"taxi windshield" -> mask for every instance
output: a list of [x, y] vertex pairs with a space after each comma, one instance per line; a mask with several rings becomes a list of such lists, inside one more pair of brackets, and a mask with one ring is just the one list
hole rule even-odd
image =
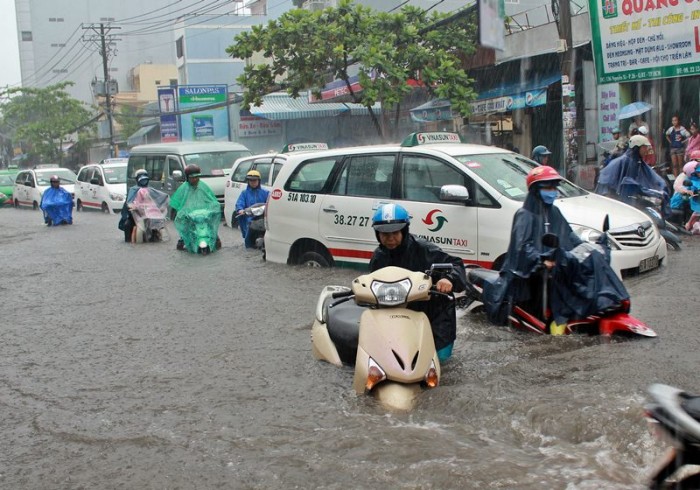
[[107, 183], [112, 184], [121, 184], [126, 183], [127, 177], [127, 165], [124, 166], [108, 168], [103, 168], [103, 172]]
[[77, 178], [74, 173], [67, 169], [53, 168], [53, 169], [41, 171], [36, 171], [37, 185], [48, 186], [50, 185], [50, 179], [52, 175], [56, 175], [59, 177], [61, 185], [68, 184], [74, 184]]
[[251, 151], [245, 150], [238, 150], [236, 151], [210, 152], [189, 154], [184, 156], [186, 165], [195, 164], [201, 168], [201, 176], [206, 177], [217, 177], [224, 176], [231, 168], [234, 162], [239, 158], [252, 155]]
[[14, 180], [13, 176], [9, 175], [0, 175], [0, 185], [5, 186], [9, 186], [13, 185], [14, 181]]
[[[516, 201], [524, 201], [527, 194], [526, 178], [529, 171], [537, 164], [517, 154], [509, 153], [502, 154], [463, 155], [454, 157], [490, 185], [494, 189], [501, 194]], [[565, 180], [559, 186], [559, 196], [563, 198], [587, 195], [586, 191]]]

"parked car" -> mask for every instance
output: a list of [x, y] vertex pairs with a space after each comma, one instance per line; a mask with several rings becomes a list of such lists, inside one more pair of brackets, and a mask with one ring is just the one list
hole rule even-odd
[[210, 186], [223, 208], [224, 202], [224, 190], [229, 172], [233, 163], [238, 159], [253, 154], [246, 147], [238, 143], [209, 141], [210, 142], [188, 142], [139, 145], [131, 149], [128, 161], [127, 176], [127, 188], [136, 185], [134, 174], [137, 169], [146, 169], [150, 177], [150, 186], [171, 195], [185, 181], [184, 172], [185, 167], [190, 164], [198, 164], [202, 170], [201, 180]]
[[13, 202], [12, 198], [13, 192], [14, 181], [18, 172], [16, 171], [0, 170], [0, 206], [5, 205], [13, 205]]
[[127, 189], [126, 185], [127, 159], [111, 159], [103, 161], [110, 163], [90, 164], [82, 167], [78, 173], [75, 189], [75, 201], [77, 210], [90, 209], [99, 210], [105, 213], [120, 213], [125, 201]]
[[74, 186], [77, 177], [75, 173], [69, 169], [51, 166], [34, 169], [22, 170], [16, 176], [13, 188], [13, 200], [15, 208], [23, 206], [38, 209], [41, 202], [41, 197], [44, 190], [50, 186], [50, 176], [55, 175], [59, 176], [61, 186], [75, 197]]
[[324, 143], [302, 143], [286, 145], [281, 153], [270, 153], [240, 158], [233, 164], [224, 192], [224, 216], [226, 225], [232, 227], [236, 226], [235, 207], [237, 200], [247, 185], [245, 177], [250, 170], [258, 170], [261, 174], [261, 186], [269, 191], [282, 166], [287, 162], [288, 154], [293, 153], [323, 150], [327, 150], [328, 146]]
[[[365, 267], [378, 243], [371, 225], [371, 217], [380, 204], [395, 202], [402, 204], [412, 215], [411, 232], [426, 240], [437, 244], [448, 253], [462, 257], [465, 262], [492, 268], [499, 268], [508, 247], [513, 216], [527, 196], [526, 175], [537, 164], [521, 155], [494, 147], [462, 144], [458, 135], [451, 133], [415, 133], [400, 145], [347, 148], [294, 155], [289, 155], [274, 184], [267, 207], [266, 258], [272, 262], [321, 266], [342, 265]], [[609, 216], [613, 267], [619, 274], [629, 271], [643, 272], [658, 267], [666, 257], [666, 243], [646, 215], [630, 206], [588, 192], [567, 181], [563, 181], [556, 204], [578, 234], [585, 240], [593, 241], [601, 235], [605, 216]]]

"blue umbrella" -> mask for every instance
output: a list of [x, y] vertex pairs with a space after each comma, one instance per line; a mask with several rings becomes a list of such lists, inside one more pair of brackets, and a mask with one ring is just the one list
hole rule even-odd
[[619, 121], [619, 119], [625, 119], [634, 117], [642, 114], [651, 110], [653, 106], [645, 102], [637, 101], [622, 107], [617, 117]]

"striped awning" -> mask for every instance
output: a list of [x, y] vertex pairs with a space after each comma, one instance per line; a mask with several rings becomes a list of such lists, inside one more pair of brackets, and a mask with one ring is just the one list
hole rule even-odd
[[[285, 93], [275, 93], [264, 96], [262, 105], [258, 107], [251, 106], [249, 110], [252, 115], [270, 120], [286, 120], [303, 119], [327, 117], [335, 117], [344, 114], [356, 116], [369, 115], [368, 109], [360, 104], [348, 103], [327, 103], [323, 102], [309, 103], [305, 94], [300, 94], [299, 98], [293, 98]], [[376, 112], [380, 112], [379, 103], [372, 108]]]
[[148, 125], [142, 127], [134, 133], [127, 138], [127, 143], [129, 146], [133, 146], [144, 143], [146, 135], [158, 126], [156, 125]]

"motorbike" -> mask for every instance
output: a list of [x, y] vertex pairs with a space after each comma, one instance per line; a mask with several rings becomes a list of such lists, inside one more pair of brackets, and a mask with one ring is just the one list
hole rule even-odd
[[207, 255], [211, 252], [221, 248], [221, 243], [217, 233], [221, 218], [220, 209], [201, 208], [178, 212], [175, 221], [175, 225], [180, 235], [181, 240], [178, 244], [178, 249], [188, 251], [195, 254]]
[[71, 194], [62, 189], [58, 189], [48, 188], [44, 193], [42, 197], [41, 208], [44, 217], [44, 221], [47, 226], [68, 225], [72, 224], [72, 212], [73, 202]]
[[355, 278], [350, 288], [342, 286], [328, 286], [323, 289], [317, 303], [311, 335], [313, 356], [317, 359], [339, 366], [347, 365], [354, 366], [353, 388], [357, 394], [372, 394], [388, 409], [409, 410], [420, 391], [437, 387], [440, 380], [440, 365], [434, 342], [430, 323], [425, 313], [411, 310], [406, 306], [410, 303], [429, 300], [432, 295], [451, 296], [436, 291], [433, 286], [433, 280], [453, 268], [452, 264], [434, 264], [428, 272], [415, 272], [392, 266]]
[[[616, 305], [584, 318], [568, 320], [563, 334], [582, 333], [609, 337], [614, 334], [628, 334], [646, 337], [657, 337], [656, 332], [639, 320], [630, 315], [631, 303], [627, 298]], [[518, 329], [534, 332], [540, 334], [550, 334], [548, 317], [549, 313], [547, 303], [547, 272], [543, 265], [541, 271], [543, 275], [542, 311], [537, 313], [531, 311], [524, 305], [514, 304], [508, 316], [509, 324]], [[484, 286], [487, 282], [493, 284], [500, 276], [500, 272], [479, 267], [467, 267], [467, 287], [465, 295], [457, 302], [460, 308], [475, 310], [482, 302]], [[607, 256], [607, 251], [602, 243], [594, 243], [584, 242], [571, 250], [571, 254], [577, 258], [580, 262], [584, 262], [591, 253], [601, 253]], [[544, 245], [553, 248], [558, 247], [558, 239], [556, 235], [546, 234], [542, 239]], [[607, 219], [603, 229], [607, 233]]]
[[[700, 465], [700, 396], [689, 394], [677, 388], [661, 384], [652, 384], [648, 390], [652, 400], [645, 408], [645, 414], [652, 433], [659, 439], [668, 444], [670, 448], [654, 470], [650, 478], [649, 488], [654, 489], [672, 488], [695, 489], [700, 488], [700, 474], [697, 470], [689, 475], [686, 471], [678, 472], [686, 465]], [[676, 473], [681, 473], [676, 478]]]
[[243, 213], [250, 218], [246, 239], [246, 243], [249, 247], [253, 246], [258, 249], [263, 250], [264, 248], [264, 237], [266, 229], [265, 228], [264, 215], [266, 207], [266, 203], [259, 203], [243, 209]]
[[131, 243], [157, 242], [167, 241], [169, 237], [166, 228], [166, 220], [168, 213], [169, 197], [165, 192], [150, 188], [140, 188], [137, 192], [135, 198], [127, 205], [130, 211], [135, 225], [132, 230]]
[[624, 201], [633, 206], [639, 209], [650, 217], [665, 240], [668, 246], [677, 251], [681, 250], [681, 240], [678, 235], [684, 233], [681, 229], [671, 222], [666, 219], [667, 211], [667, 199], [666, 194], [662, 191], [642, 188], [637, 184], [628, 184], [630, 188], [634, 187], [634, 191], [628, 191], [628, 197]]

